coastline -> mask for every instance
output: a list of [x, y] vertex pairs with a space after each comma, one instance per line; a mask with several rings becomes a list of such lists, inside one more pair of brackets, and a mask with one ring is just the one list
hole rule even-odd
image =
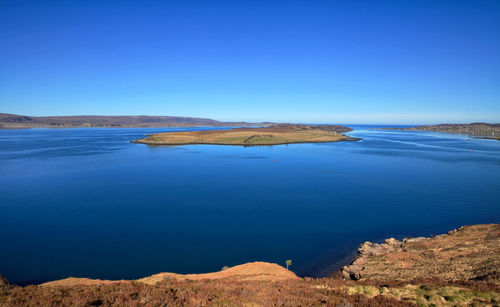
[[[485, 245], [482, 241], [486, 240], [492, 243], [500, 242], [500, 223], [496, 224], [487, 224], [465, 225], [451, 230], [443, 234], [439, 234], [427, 237], [411, 237], [398, 240], [392, 238], [386, 238], [382, 243], [375, 243], [367, 241], [359, 245], [359, 247], [348, 252], [340, 259], [328, 266], [337, 268], [327, 271], [324, 277], [316, 277], [319, 278], [328, 278], [358, 281], [369, 277], [363, 276], [364, 267], [370, 258], [375, 259], [388, 254], [405, 252], [411, 253], [415, 243], [418, 243], [419, 250], [423, 250], [421, 245], [441, 245], [445, 242], [454, 240], [453, 244], [466, 239], [473, 239], [475, 242], [469, 242], [471, 249], [477, 249], [477, 245]], [[104, 280], [98, 279], [69, 277], [64, 279], [47, 281], [32, 283], [24, 282], [18, 284], [27, 285], [55, 285], [62, 281], [69, 281], [73, 284], [79, 284], [80, 281], [85, 284], [92, 283], [116, 283], [127, 281], [135, 281], [149, 283], [160, 280], [159, 276], [184, 280], [189, 280], [218, 279], [222, 276], [231, 276], [233, 272], [238, 271], [237, 276], [263, 274], [276, 275], [278, 279], [282, 279], [281, 269], [283, 266], [277, 264], [266, 262], [257, 261], [255, 262], [249, 262], [231, 267], [229, 271], [222, 270], [218, 272], [182, 274], [166, 272], [162, 273], [158, 273], [148, 276], [132, 280]], [[309, 276], [298, 277], [291, 270], [286, 270], [285, 275], [292, 279], [317, 278]], [[497, 248], [499, 252], [496, 261], [500, 261], [500, 244]], [[500, 274], [497, 281], [500, 285]], [[258, 270], [258, 274], [254, 272]], [[438, 242], [431, 242], [438, 240]]]
[[456, 279], [475, 280], [488, 280], [500, 284], [500, 274], [497, 270], [500, 266], [500, 224], [481, 224], [464, 226], [451, 230], [446, 233], [428, 237], [422, 237], [404, 238], [400, 241], [393, 238], [388, 238], [382, 243], [365, 242], [359, 247], [357, 256], [350, 264], [341, 268], [340, 272], [344, 280], [364, 280], [368, 279], [387, 280], [399, 280], [422, 279], [431, 277], [452, 280]]
[[[247, 125], [243, 124], [239, 124], [231, 125], [233, 124], [210, 125], [200, 125], [196, 124], [190, 125], [183, 125], [158, 125], [160, 126], [152, 125], [92, 125], [78, 125], [56, 126], [43, 125], [37, 126], [4, 126], [0, 125], [0, 130], [10, 130], [33, 129], [64, 129], [87, 128], [193, 128], [200, 127], [221, 128], [228, 127], [226, 128], [245, 127], [262, 127], [258, 124], [249, 124]], [[267, 126], [266, 124], [261, 126]]]
[[447, 124], [429, 125], [409, 127], [401, 128], [395, 127], [391, 127], [377, 128], [380, 129], [386, 130], [405, 131], [423, 131], [443, 133], [459, 134], [470, 138], [487, 139], [500, 140], [500, 124], [474, 123], [469, 124]]
[[220, 121], [208, 118], [177, 116], [150, 116], [146, 115], [128, 116], [87, 115], [65, 116], [30, 116], [4, 113], [0, 113], [0, 129], [46, 128], [88, 128], [92, 127], [99, 128], [128, 128], [135, 127], [140, 128], [183, 127], [227, 127], [250, 126], [267, 126], [273, 123], [267, 122], [254, 123], [239, 121], [241, 122], [228, 122]]
[[406, 131], [414, 131], [427, 132], [431, 132], [447, 134], [459, 135], [472, 139], [496, 140], [500, 141], [500, 135], [499, 137], [481, 136], [477, 136], [469, 134], [467, 134], [459, 132], [441, 131], [433, 130], [415, 129], [397, 128], [375, 128], [374, 129], [381, 130], [385, 130]]
[[[40, 285], [16, 286], [0, 275], [0, 306], [62, 305], [102, 306], [173, 305], [193, 306], [218, 305], [252, 305], [265, 306], [273, 305], [368, 306], [396, 306], [433, 305], [440, 306], [471, 305], [490, 306], [500, 302], [500, 274], [497, 270], [500, 263], [500, 224], [481, 224], [461, 227], [440, 235], [429, 237], [406, 238], [400, 241], [390, 238], [379, 244], [365, 242], [358, 250], [358, 256], [352, 264], [343, 268], [340, 276], [324, 278], [299, 277], [286, 268], [275, 263], [251, 262], [210, 273], [190, 274], [160, 273], [134, 280], [105, 280], [71, 277], [44, 283]], [[477, 251], [488, 256], [477, 259]], [[430, 264], [425, 259], [436, 262]]]

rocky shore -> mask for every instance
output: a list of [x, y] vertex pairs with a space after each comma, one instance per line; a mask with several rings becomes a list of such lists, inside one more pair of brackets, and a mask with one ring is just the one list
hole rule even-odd
[[436, 277], [447, 280], [481, 280], [500, 284], [500, 224], [465, 226], [448, 232], [447, 234], [439, 235], [429, 238], [420, 237], [416, 238], [406, 238], [400, 241], [393, 238], [386, 239], [384, 243], [378, 244], [366, 241], [358, 250], [358, 257], [349, 265], [342, 268], [341, 272], [344, 279], [353, 280], [373, 279], [380, 280], [402, 280], [423, 279], [431, 277]]

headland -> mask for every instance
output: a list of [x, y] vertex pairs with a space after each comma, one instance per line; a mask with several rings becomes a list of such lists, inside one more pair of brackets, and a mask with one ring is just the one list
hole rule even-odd
[[495, 139], [500, 140], [500, 123], [495, 124], [481, 123], [473, 123], [469, 124], [448, 124], [428, 125], [412, 127], [402, 128], [383, 128], [386, 129], [396, 130], [411, 131], [427, 131], [447, 133], [451, 133], [468, 135], [473, 137], [489, 139]]

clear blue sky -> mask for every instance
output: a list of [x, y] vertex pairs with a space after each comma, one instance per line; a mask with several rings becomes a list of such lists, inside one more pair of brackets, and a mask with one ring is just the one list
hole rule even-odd
[[208, 1], [181, 0], [177, 1], [43, 1], [1, 0], [0, 8], [0, 112], [33, 115], [140, 115], [177, 115], [207, 117], [221, 120], [274, 121], [325, 123], [426, 123], [483, 121], [500, 123], [500, 1], [462, 0], [396, 1], [291, 1]]

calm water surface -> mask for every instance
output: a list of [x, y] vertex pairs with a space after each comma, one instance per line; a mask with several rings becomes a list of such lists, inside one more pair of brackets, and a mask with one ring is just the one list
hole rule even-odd
[[464, 136], [423, 132], [399, 132], [355, 127], [350, 135], [362, 138], [360, 142], [285, 145], [269, 147], [248, 147], [199, 145], [170, 147], [133, 144], [128, 142], [154, 132], [174, 130], [192, 130], [197, 128], [103, 128], [0, 130], [0, 274], [17, 283], [38, 282], [71, 276], [112, 279], [132, 279], [164, 271], [183, 273], [215, 271], [226, 265], [230, 266], [256, 260], [282, 263], [287, 259], [293, 259], [292, 269], [300, 275], [322, 276], [352, 255], [358, 245], [367, 240], [378, 241], [388, 237], [423, 236], [442, 233], [465, 224], [500, 222], [500, 141], [468, 139]]

